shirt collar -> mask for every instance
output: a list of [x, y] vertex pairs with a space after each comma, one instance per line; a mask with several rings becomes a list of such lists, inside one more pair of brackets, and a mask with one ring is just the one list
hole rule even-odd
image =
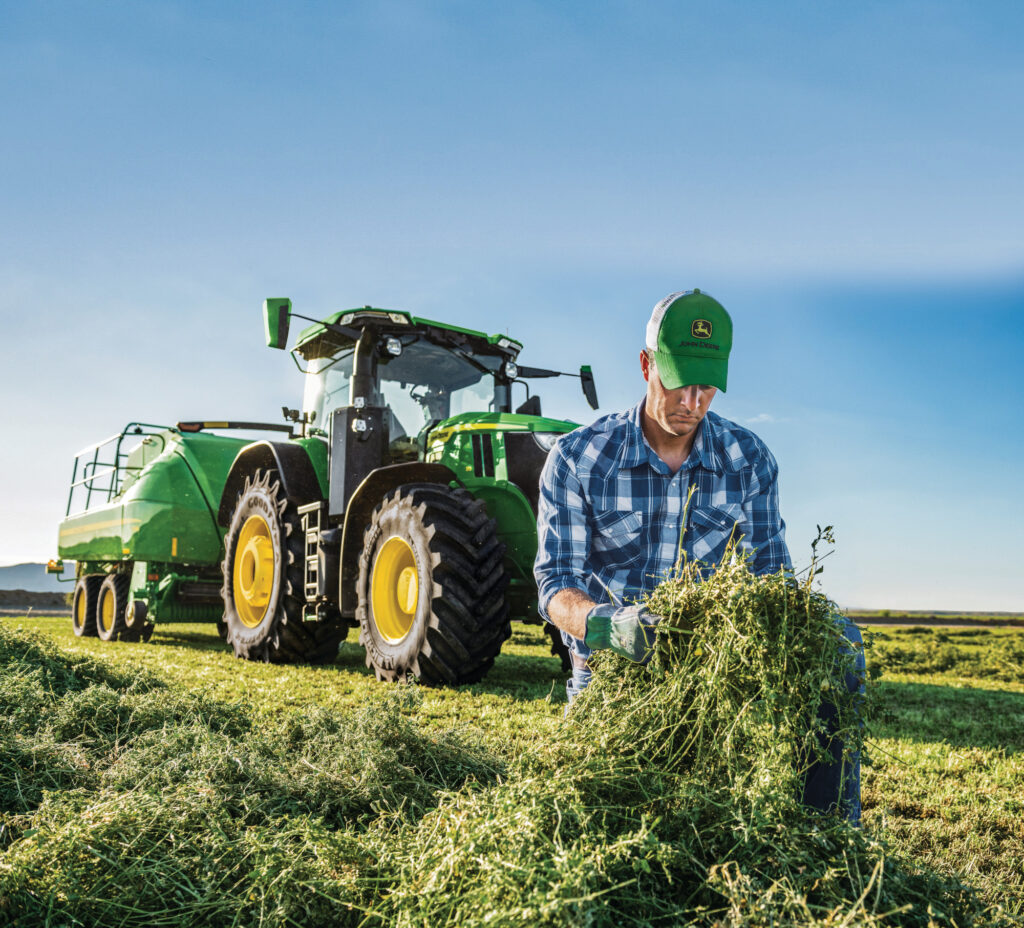
[[[642, 417], [646, 396], [627, 412], [627, 428], [620, 459], [620, 467], [633, 467], [648, 463], [655, 467], [655, 462], [662, 465], [660, 469], [667, 467], [653, 451], [648, 444], [642, 430]], [[723, 471], [722, 457], [718, 451], [718, 430], [714, 415], [708, 411], [700, 425], [689, 457], [683, 466], [684, 470], [698, 463], [707, 470], [719, 473]]]

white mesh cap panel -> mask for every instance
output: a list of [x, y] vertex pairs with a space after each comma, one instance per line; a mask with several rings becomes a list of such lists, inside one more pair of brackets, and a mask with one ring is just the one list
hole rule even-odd
[[657, 303], [654, 308], [646, 329], [646, 347], [657, 351], [657, 338], [665, 312], [674, 301], [680, 297], [693, 292], [694, 291], [679, 291], [670, 294]]

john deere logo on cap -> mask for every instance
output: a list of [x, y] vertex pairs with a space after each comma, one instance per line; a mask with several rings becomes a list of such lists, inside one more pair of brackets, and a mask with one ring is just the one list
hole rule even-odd
[[710, 321], [703, 319], [694, 319], [691, 325], [691, 335], [696, 338], [705, 339], [709, 339], [712, 335], [712, 325]]

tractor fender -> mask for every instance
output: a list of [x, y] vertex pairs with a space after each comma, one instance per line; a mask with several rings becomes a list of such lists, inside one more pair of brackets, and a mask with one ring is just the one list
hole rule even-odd
[[247, 446], [240, 451], [231, 465], [221, 498], [217, 520], [221, 526], [228, 526], [232, 515], [237, 497], [242, 490], [246, 478], [259, 469], [272, 469], [276, 470], [286, 497], [298, 506], [324, 497], [323, 492], [308, 453], [301, 445], [284, 442], [261, 441]]
[[355, 591], [359, 570], [359, 560], [364, 534], [376, 506], [386, 494], [403, 484], [416, 483], [431, 483], [447, 485], [453, 481], [461, 483], [451, 469], [444, 464], [424, 462], [409, 462], [376, 468], [359, 485], [346, 505], [341, 544], [341, 569], [339, 573], [339, 602], [344, 616], [355, 615]]

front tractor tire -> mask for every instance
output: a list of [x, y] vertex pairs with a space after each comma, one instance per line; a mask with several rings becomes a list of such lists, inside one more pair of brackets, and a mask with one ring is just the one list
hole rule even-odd
[[295, 506], [285, 495], [275, 470], [258, 470], [247, 480], [238, 496], [225, 541], [225, 557], [222, 563], [224, 614], [223, 620], [224, 638], [239, 658], [280, 663], [331, 663], [348, 629], [337, 609], [327, 610], [318, 620], [304, 621], [303, 539], [300, 519]]
[[429, 685], [453, 685], [477, 682], [486, 674], [511, 631], [505, 593], [509, 578], [504, 566], [505, 545], [498, 539], [496, 522], [487, 515], [484, 503], [465, 490], [433, 484], [408, 484], [395, 489], [379, 503], [365, 532], [357, 585], [360, 643], [366, 648], [366, 662], [382, 681], [403, 681], [412, 676]]

